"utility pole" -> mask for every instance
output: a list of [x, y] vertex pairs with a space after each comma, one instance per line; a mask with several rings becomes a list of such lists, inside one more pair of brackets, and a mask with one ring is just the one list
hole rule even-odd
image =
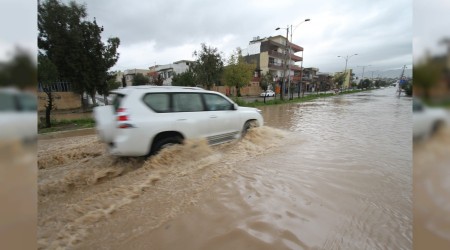
[[[287, 63], [288, 44], [289, 30], [289, 24], [286, 29], [286, 38], [285, 53], [284, 57], [283, 74], [281, 88], [281, 94], [280, 96], [281, 100], [285, 100], [284, 99], [285, 83]], [[281, 28], [277, 28], [276, 30], [280, 29]], [[290, 71], [290, 67], [289, 65], [289, 69]], [[290, 81], [289, 82], [290, 84]]]
[[402, 91], [401, 86], [403, 80], [405, 68], [406, 68], [406, 65], [404, 65], [402, 71], [399, 82], [398, 87], [398, 97], [400, 97]]

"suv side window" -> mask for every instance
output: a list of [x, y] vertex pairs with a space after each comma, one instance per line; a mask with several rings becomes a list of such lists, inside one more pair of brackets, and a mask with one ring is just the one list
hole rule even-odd
[[36, 97], [30, 94], [19, 94], [18, 96], [17, 94], [18, 101], [20, 105], [20, 110], [24, 112], [36, 112], [37, 110], [37, 104]]
[[165, 93], [148, 93], [150, 94], [146, 94], [143, 98], [143, 102], [154, 111], [159, 113], [163, 113], [170, 112], [170, 98], [169, 94]]
[[207, 110], [212, 111], [228, 110], [232, 110], [233, 108], [233, 104], [221, 96], [214, 94], [204, 94], [204, 97], [207, 108]]
[[173, 112], [193, 112], [204, 111], [204, 109], [202, 99], [200, 94], [196, 93], [175, 93], [172, 95], [173, 101]]

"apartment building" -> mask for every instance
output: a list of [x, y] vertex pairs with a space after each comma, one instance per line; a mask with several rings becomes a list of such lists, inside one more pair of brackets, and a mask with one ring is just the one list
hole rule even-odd
[[290, 77], [292, 87], [295, 86], [301, 81], [301, 67], [295, 63], [302, 62], [303, 58], [295, 53], [302, 52], [303, 54], [303, 48], [296, 44], [290, 42], [283, 36], [272, 36], [274, 37], [262, 38], [256, 37], [249, 43], [249, 47], [246, 52], [245, 50], [243, 55], [247, 62], [257, 64], [257, 71], [254, 76], [257, 78], [269, 71], [274, 77], [274, 81], [279, 82], [284, 78], [286, 83]]
[[150, 72], [150, 70], [146, 69], [128, 69], [123, 72], [123, 74], [125, 77], [126, 85], [128, 86], [132, 86], [133, 78], [136, 75], [140, 73], [141, 74], [147, 77]]
[[306, 91], [308, 92], [312, 91], [313, 92], [317, 90], [318, 82], [318, 77], [317, 72], [318, 74], [319, 70], [318, 68], [310, 67], [308, 68], [304, 68], [303, 71], [303, 76], [302, 81], [306, 87]]
[[194, 62], [194, 61], [185, 60], [181, 60], [179, 61], [174, 62], [171, 64], [161, 65], [157, 65], [149, 67], [150, 76], [151, 75], [158, 75], [162, 77], [163, 81], [163, 85], [167, 86], [171, 86], [172, 80], [174, 74], [178, 74], [186, 72], [189, 68]]

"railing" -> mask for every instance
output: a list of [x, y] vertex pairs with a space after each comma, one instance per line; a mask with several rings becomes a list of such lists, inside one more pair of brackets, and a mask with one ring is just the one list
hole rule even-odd
[[271, 50], [269, 52], [270, 57], [271, 56], [276, 57], [281, 59], [285, 59], [285, 54], [275, 51]]
[[300, 71], [303, 69], [299, 66], [295, 65], [291, 65], [290, 68], [292, 70]]
[[302, 57], [292, 54], [291, 55], [291, 60], [298, 62], [296, 61], [302, 61]]
[[270, 68], [271, 68], [279, 70], [283, 70], [285, 69], [285, 65], [282, 63], [270, 63], [270, 61], [268, 65], [269, 67]]

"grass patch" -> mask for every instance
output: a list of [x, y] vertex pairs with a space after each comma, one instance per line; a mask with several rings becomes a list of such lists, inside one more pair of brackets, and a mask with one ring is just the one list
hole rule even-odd
[[52, 132], [63, 131], [79, 129], [87, 128], [91, 128], [95, 126], [95, 122], [93, 118], [78, 118], [80, 119], [62, 120], [52, 120], [51, 123], [52, 127], [48, 128], [44, 128], [45, 124], [39, 124], [38, 127], [38, 134], [48, 133]]

